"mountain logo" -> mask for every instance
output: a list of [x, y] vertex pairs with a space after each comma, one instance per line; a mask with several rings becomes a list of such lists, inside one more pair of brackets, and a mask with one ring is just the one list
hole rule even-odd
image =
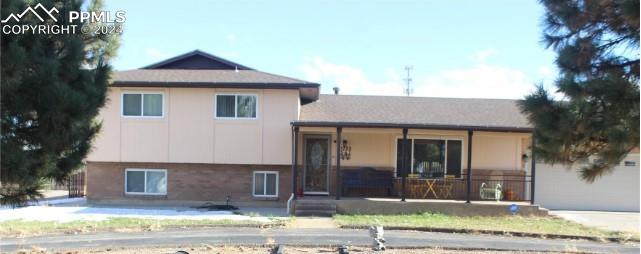
[[1, 23], [5, 23], [12, 19], [18, 22], [28, 13], [32, 13], [35, 16], [42, 22], [46, 21], [40, 16], [36, 10], [38, 9], [42, 9], [48, 16], [56, 22], [59, 20], [51, 14], [54, 12], [57, 14], [60, 12], [54, 7], [53, 6], [50, 10], [45, 7], [40, 3], [39, 3], [34, 7], [32, 8], [31, 6], [27, 7], [22, 13], [18, 14], [17, 15], [13, 13], [4, 19], [0, 21]]

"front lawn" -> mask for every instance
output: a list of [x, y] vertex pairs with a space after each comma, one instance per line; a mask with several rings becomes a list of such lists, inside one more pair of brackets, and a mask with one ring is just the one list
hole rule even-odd
[[629, 239], [627, 238], [639, 239], [639, 234], [633, 235], [629, 233], [609, 231], [599, 229], [585, 226], [558, 218], [550, 217], [525, 217], [517, 216], [483, 217], [479, 216], [469, 217], [454, 216], [442, 214], [422, 213], [423, 214], [400, 215], [336, 215], [334, 218], [337, 224], [344, 226], [368, 226], [379, 224], [389, 227], [428, 228], [442, 228], [476, 230], [487, 230], [507, 232], [519, 232], [543, 234], [569, 235], [608, 238], [612, 237], [620, 239]]
[[116, 217], [103, 220], [79, 220], [67, 222], [47, 221], [39, 221], [11, 220], [0, 222], [0, 236], [4, 237], [15, 236], [28, 236], [52, 233], [65, 233], [70, 234], [92, 232], [117, 231], [117, 232], [134, 231], [149, 231], [180, 227], [189, 228], [215, 226], [258, 226], [262, 227], [280, 225], [286, 223], [286, 221], [280, 220], [270, 220], [270, 222], [263, 222], [252, 220], [239, 220], [221, 219], [217, 220], [207, 219], [200, 220], [178, 219], [147, 219], [137, 218]]

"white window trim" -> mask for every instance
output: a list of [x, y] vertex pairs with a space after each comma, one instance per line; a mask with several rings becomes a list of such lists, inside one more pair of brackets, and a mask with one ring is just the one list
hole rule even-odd
[[[216, 93], [214, 96], [214, 109], [213, 113], [215, 119], [234, 120], [253, 120], [258, 119], [259, 115], [259, 98], [258, 94], [252, 93]], [[237, 97], [239, 96], [253, 96], [255, 99], [256, 103], [255, 107], [256, 115], [255, 117], [238, 117], [237, 114]], [[218, 117], [217, 114], [217, 97], [220, 95], [234, 96], [234, 117]]]
[[[624, 159], [622, 165], [622, 166], [629, 167], [636, 167], [637, 165], [636, 161], [632, 160], [631, 160], [627, 159], [629, 160]], [[631, 163], [631, 165], [626, 165], [629, 163]]]
[[[456, 179], [463, 178], [464, 162], [464, 153], [465, 143], [464, 138], [460, 137], [452, 137], [432, 136], [408, 135], [407, 137], [410, 147], [410, 170], [409, 174], [413, 174], [414, 166], [414, 158], [413, 160], [414, 152], [414, 139], [433, 140], [441, 140], [445, 141], [444, 170], [444, 175], [447, 175], [447, 141], [453, 140], [454, 141], [461, 141], [461, 167], [460, 177]], [[394, 162], [398, 161], [398, 147], [397, 142], [400, 138], [402, 140], [403, 136], [399, 135], [395, 137], [394, 144], [394, 154], [395, 158]], [[395, 165], [394, 175], [396, 176], [398, 170]]]
[[[165, 192], [163, 193], [152, 193], [146, 192], [147, 188], [147, 172], [163, 172], [165, 175], [165, 184], [168, 185], [168, 179], [167, 170], [165, 169], [149, 169], [131, 168], [127, 168], [125, 171], [125, 177], [124, 190], [126, 194], [137, 195], [167, 195], [167, 187], [169, 186], [165, 186]], [[127, 172], [145, 172], [144, 177], [144, 192], [131, 192], [127, 191]]]
[[[277, 171], [253, 171], [252, 178], [252, 196], [257, 197], [278, 197], [279, 181], [279, 172]], [[263, 184], [264, 188], [263, 193], [267, 192], [266, 191], [267, 185], [267, 179], [266, 175], [269, 174], [275, 174], [276, 176], [275, 195], [265, 195], [267, 194], [259, 195], [255, 194], [255, 190], [256, 184], [255, 185], [256, 178], [256, 174], [265, 174], [265, 176], [263, 179], [264, 183]]]
[[[126, 118], [154, 118], [159, 119], [164, 118], [165, 112], [165, 96], [164, 92], [140, 91], [126, 91], [121, 93], [121, 107], [120, 114], [121, 112], [121, 117]], [[147, 94], [152, 94], [161, 95], [162, 107], [161, 112], [161, 116], [144, 116], [144, 111], [143, 107], [144, 103], [144, 95]], [[141, 115], [139, 116], [124, 115], [124, 96], [127, 94], [140, 94], [141, 96], [141, 102], [140, 107], [141, 111]]]

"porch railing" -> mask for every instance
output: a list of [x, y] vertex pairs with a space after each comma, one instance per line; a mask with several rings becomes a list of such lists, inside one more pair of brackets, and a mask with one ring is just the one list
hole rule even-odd
[[[497, 173], [495, 174], [473, 174], [471, 178], [470, 200], [477, 201], [495, 201], [497, 197], [501, 201], [530, 201], [530, 191], [531, 176], [523, 174], [509, 174]], [[459, 178], [443, 178], [433, 179], [414, 177], [407, 177], [405, 193], [407, 199], [436, 199], [459, 200], [467, 200], [467, 179], [464, 174]], [[384, 189], [374, 188], [351, 188], [344, 190], [343, 195], [347, 197], [401, 197], [401, 178], [393, 178], [393, 191], [389, 192]]]
[[85, 196], [86, 178], [86, 171], [82, 170], [69, 176], [68, 181], [68, 185], [69, 197], [81, 197]]

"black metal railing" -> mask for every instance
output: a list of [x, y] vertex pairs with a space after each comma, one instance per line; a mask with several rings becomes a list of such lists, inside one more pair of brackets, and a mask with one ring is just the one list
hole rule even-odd
[[[504, 174], [497, 170], [493, 173], [473, 174], [470, 180], [470, 193], [469, 200], [478, 201], [529, 201], [531, 197], [530, 190], [531, 176], [523, 174]], [[468, 180], [464, 174], [459, 178], [436, 178], [436, 179], [416, 177], [410, 177], [406, 178], [406, 185], [405, 192], [406, 198], [413, 199], [435, 199], [458, 200], [468, 200], [468, 195], [467, 186]], [[371, 187], [367, 188], [350, 188], [343, 193], [344, 196], [353, 197], [401, 197], [401, 185], [402, 178], [393, 178], [393, 191], [379, 190]]]
[[84, 170], [83, 170], [69, 176], [68, 181], [69, 198], [70, 197], [81, 197], [85, 196], [86, 175]]

